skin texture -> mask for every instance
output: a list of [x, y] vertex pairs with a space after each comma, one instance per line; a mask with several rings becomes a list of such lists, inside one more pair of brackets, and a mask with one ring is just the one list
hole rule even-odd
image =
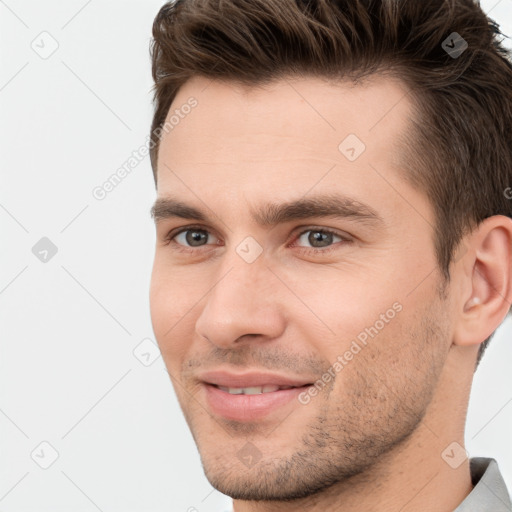
[[[450, 284], [443, 282], [434, 254], [434, 215], [428, 199], [405, 181], [396, 165], [396, 136], [406, 130], [412, 104], [401, 83], [376, 75], [365, 83], [327, 82], [317, 78], [287, 78], [256, 88], [194, 77], [181, 88], [170, 110], [178, 108], [193, 95], [198, 105], [162, 138], [158, 162], [158, 198], [172, 197], [206, 212], [205, 222], [172, 217], [159, 220], [150, 295], [153, 328], [183, 413], [198, 447], [205, 474], [213, 487], [234, 498], [235, 512], [306, 510], [453, 511], [472, 489], [467, 459], [454, 470], [441, 454], [453, 442], [457, 457], [463, 450], [466, 409], [479, 344], [502, 322], [510, 302], [510, 219], [494, 216], [468, 236], [453, 268]], [[237, 422], [214, 415], [208, 406], [198, 372], [220, 368], [237, 373], [251, 370], [269, 371], [314, 382], [350, 349], [352, 341], [384, 315], [387, 321], [305, 406], [295, 400], [258, 421]], [[379, 223], [362, 222], [352, 218], [314, 217], [261, 227], [250, 215], [261, 205], [337, 193], [371, 206], [383, 220]], [[189, 246], [184, 233], [169, 242], [166, 235], [189, 226], [207, 230], [207, 245]], [[349, 161], [337, 147], [350, 134], [356, 134], [367, 148], [355, 161]], [[235, 250], [246, 237], [253, 237], [264, 251], [249, 264]], [[310, 234], [320, 227], [338, 234], [316, 250]], [[238, 453], [245, 448], [259, 461], [249, 468]], [[396, 304], [400, 310], [390, 320], [385, 314]], [[474, 295], [482, 300], [471, 306]]]

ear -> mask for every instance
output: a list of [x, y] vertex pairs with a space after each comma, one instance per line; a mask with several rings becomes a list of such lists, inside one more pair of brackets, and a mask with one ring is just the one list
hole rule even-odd
[[455, 264], [459, 267], [457, 275], [461, 282], [457, 288], [459, 295], [456, 300], [457, 320], [455, 325], [453, 343], [462, 346], [478, 345], [490, 336], [502, 322], [509, 311], [512, 300], [512, 219], [501, 215], [486, 218], [469, 236], [465, 243], [467, 250], [463, 257]]

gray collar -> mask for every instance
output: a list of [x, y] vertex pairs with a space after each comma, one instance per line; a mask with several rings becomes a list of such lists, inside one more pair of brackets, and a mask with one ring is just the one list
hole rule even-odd
[[501, 474], [497, 463], [495, 459], [491, 458], [476, 457], [470, 459], [470, 469], [472, 481], [474, 488], [459, 506], [453, 512], [512, 512], [512, 504], [504, 481]]

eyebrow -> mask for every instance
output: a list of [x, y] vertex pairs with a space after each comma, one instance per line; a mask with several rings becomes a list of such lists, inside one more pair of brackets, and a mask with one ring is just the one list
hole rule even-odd
[[[262, 227], [267, 227], [292, 221], [318, 217], [348, 218], [369, 225], [384, 225], [384, 219], [370, 206], [352, 198], [337, 194], [328, 194], [309, 197], [283, 203], [267, 203], [250, 212], [253, 220]], [[156, 200], [150, 211], [151, 216], [156, 223], [169, 218], [180, 218], [201, 221], [208, 221], [208, 216], [204, 211], [172, 197], [161, 197]]]

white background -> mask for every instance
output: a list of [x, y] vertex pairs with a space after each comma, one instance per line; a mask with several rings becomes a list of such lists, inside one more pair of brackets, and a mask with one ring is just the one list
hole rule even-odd
[[[197, 451], [160, 358], [146, 367], [134, 355], [133, 351], [145, 338], [153, 339], [148, 296], [155, 237], [149, 210], [156, 195], [148, 156], [102, 201], [93, 198], [92, 189], [102, 184], [146, 141], [152, 116], [149, 47], [152, 21], [162, 3], [156, 0], [93, 0], [43, 1], [0, 0], [0, 137], [1, 159], [0, 212], [1, 248], [0, 293], [0, 512], [138, 511], [221, 511], [232, 501], [214, 490], [203, 475]], [[508, 319], [497, 333], [475, 377], [466, 433], [469, 456], [491, 456], [498, 460], [508, 486], [512, 490], [512, 371], [511, 323]], [[481, 4], [512, 37], [512, 0], [488, 0]], [[46, 264], [37, 259], [31, 249], [43, 237], [48, 237], [59, 250]], [[43, 60], [30, 45], [46, 51], [58, 43], [55, 53]], [[47, 470], [38, 465], [51, 463], [52, 449], [40, 442], [49, 442], [59, 457]]]

